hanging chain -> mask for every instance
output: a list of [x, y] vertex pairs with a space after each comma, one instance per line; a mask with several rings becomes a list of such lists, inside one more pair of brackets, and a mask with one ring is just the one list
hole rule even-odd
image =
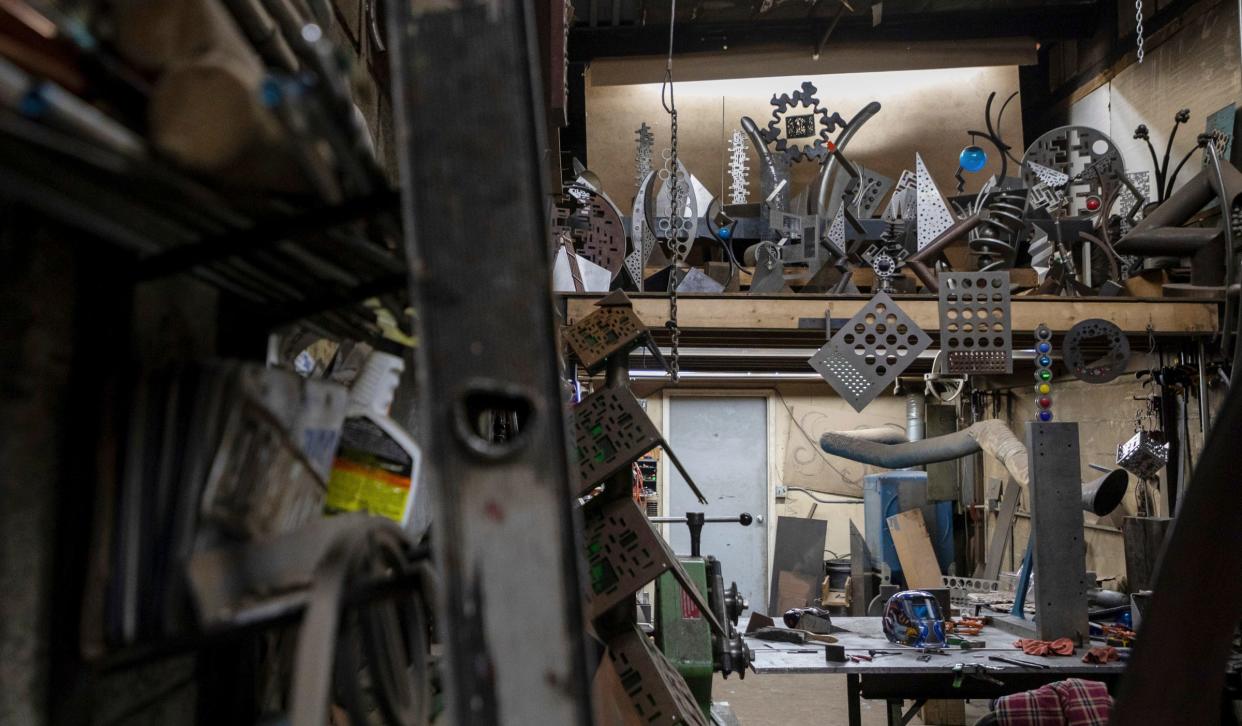
[[680, 331], [678, 319], [678, 264], [680, 257], [677, 252], [681, 236], [684, 232], [680, 223], [683, 215], [678, 157], [678, 122], [673, 90], [672, 63], [674, 32], [676, 16], [676, 0], [672, 0], [670, 14], [669, 43], [665, 77], [662, 89], [662, 103], [670, 118], [669, 181], [670, 249], [673, 253], [668, 281], [669, 303], [669, 319], [666, 324], [671, 336], [670, 373], [673, 384], [680, 381]]
[[1145, 51], [1144, 46], [1143, 7], [1143, 0], [1136, 0], [1135, 4], [1136, 10], [1136, 31], [1137, 53], [1137, 59], [1139, 64], [1144, 63]]

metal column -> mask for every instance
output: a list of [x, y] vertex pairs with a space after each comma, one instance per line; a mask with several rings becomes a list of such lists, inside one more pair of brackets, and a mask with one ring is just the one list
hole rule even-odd
[[1037, 599], [1037, 637], [1046, 641], [1068, 636], [1080, 645], [1088, 641], [1088, 617], [1084, 535], [1077, 423], [1045, 423], [1027, 422], [1026, 441], [1030, 465], [1030, 496], [1032, 512], [1033, 562]]
[[[443, 584], [439, 630], [445, 644], [447, 700], [451, 724], [583, 724], [591, 721], [580, 585], [580, 533], [572, 506], [566, 425], [559, 381], [541, 162], [544, 123], [529, 2], [390, 0], [389, 7], [397, 134], [400, 144], [406, 247], [412, 272], [411, 289], [417, 310], [419, 410], [434, 506], [431, 533]], [[501, 437], [481, 423], [494, 418], [516, 423]]]

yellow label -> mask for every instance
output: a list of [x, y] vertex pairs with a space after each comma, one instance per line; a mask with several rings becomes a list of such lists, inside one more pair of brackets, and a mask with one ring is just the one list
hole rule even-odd
[[335, 462], [328, 482], [327, 507], [330, 511], [363, 511], [384, 516], [399, 522], [403, 516], [411, 484], [410, 478], [392, 473], [377, 467], [338, 458]]

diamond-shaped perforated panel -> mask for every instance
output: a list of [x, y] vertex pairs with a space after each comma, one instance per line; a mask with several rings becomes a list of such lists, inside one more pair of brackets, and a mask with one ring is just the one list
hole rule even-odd
[[636, 626], [612, 639], [608, 644], [609, 657], [625, 690], [639, 723], [699, 726], [708, 726], [708, 722], [695, 700], [684, 679], [673, 665]]
[[574, 434], [582, 491], [589, 490], [661, 443], [661, 437], [631, 392], [624, 388], [605, 388], [587, 397], [574, 408]]
[[630, 306], [604, 306], [565, 329], [564, 334], [566, 341], [577, 358], [590, 372], [602, 364], [607, 356], [625, 349], [637, 340], [646, 328]]
[[932, 343], [931, 338], [884, 293], [879, 293], [839, 330], [828, 343], [813, 355], [809, 363], [855, 410], [861, 411], [905, 370]]
[[939, 298], [939, 315], [941, 334], [941, 347], [945, 354], [945, 372], [953, 374], [1007, 374], [1013, 371], [1009, 278], [1008, 271], [993, 272], [968, 272], [940, 273]]

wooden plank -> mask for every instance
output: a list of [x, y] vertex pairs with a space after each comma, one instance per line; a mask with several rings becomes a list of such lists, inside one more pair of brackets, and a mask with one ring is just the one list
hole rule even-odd
[[908, 587], [912, 589], [932, 589], [942, 587], [941, 571], [920, 509], [912, 509], [887, 518], [890, 533], [902, 567], [902, 571]]
[[[1012, 318], [1014, 331], [1032, 331], [1042, 322], [1056, 333], [1066, 333], [1075, 323], [1088, 318], [1103, 318], [1112, 321], [1128, 334], [1146, 334], [1149, 326], [1155, 334], [1178, 335], [1214, 334], [1219, 330], [1219, 302], [1162, 298], [1094, 298], [1020, 297], [1012, 301]], [[679, 297], [679, 323], [683, 330], [706, 329], [718, 330], [783, 331], [807, 330], [800, 325], [800, 320], [822, 320], [827, 310], [835, 320], [848, 319], [858, 312], [869, 298], [860, 296], [794, 295], [772, 296], [684, 294]], [[937, 300], [928, 296], [899, 297], [896, 302], [921, 328], [930, 333], [937, 333], [939, 322]], [[663, 328], [668, 319], [669, 305], [666, 295], [631, 293], [636, 313], [648, 328]], [[565, 295], [567, 322], [571, 324], [594, 311], [599, 295], [571, 295]]]

